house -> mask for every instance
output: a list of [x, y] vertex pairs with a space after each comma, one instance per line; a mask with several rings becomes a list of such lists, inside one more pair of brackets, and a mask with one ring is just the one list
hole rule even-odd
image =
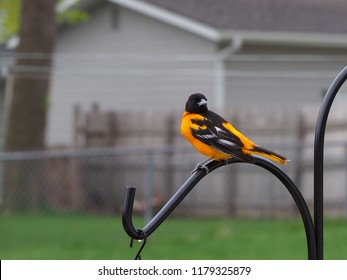
[[299, 106], [303, 104], [320, 104], [323, 94], [336, 75], [347, 63], [347, 22], [345, 18], [347, 11], [347, 2], [339, 0], [307, 0], [297, 1], [275, 0], [252, 1], [234, 0], [87, 0], [82, 2], [91, 15], [89, 21], [83, 24], [61, 28], [57, 42], [52, 78], [49, 123], [47, 139], [49, 145], [70, 145], [73, 141], [73, 108], [77, 103], [85, 110], [97, 101], [104, 110], [128, 111], [149, 110], [171, 110], [182, 111], [188, 95], [194, 92], [201, 92], [207, 95], [212, 108], [221, 111], [243, 106]]
[[[244, 118], [254, 128], [259, 120], [266, 125], [255, 141], [261, 145], [265, 137], [278, 144], [285, 138], [298, 139], [290, 153], [284, 153], [292, 159], [292, 165], [287, 167], [303, 185], [302, 193], [312, 201], [311, 170], [306, 163], [313, 156], [306, 149], [306, 135], [299, 137], [300, 132], [283, 128], [281, 121], [296, 117], [293, 110], [308, 103], [317, 109], [322, 101], [322, 96], [336, 75], [347, 63], [347, 20], [347, 3], [343, 0], [248, 0], [85, 0], [80, 3], [91, 15], [87, 23], [70, 26], [61, 26], [56, 46], [50, 94], [47, 139], [48, 146], [71, 146], [74, 141], [73, 137], [75, 104], [86, 111], [96, 102], [103, 111], [136, 112], [135, 122], [143, 126], [145, 114], [139, 114], [139, 111], [150, 111], [157, 121], [164, 117], [156, 112], [175, 111], [178, 119], [187, 99], [192, 92], [201, 92], [207, 95], [210, 107], [227, 115], [236, 109], [249, 107], [256, 108], [255, 113]], [[283, 206], [287, 210], [291, 205], [272, 180], [248, 169], [239, 169], [241, 173], [248, 176], [237, 176], [232, 171], [212, 178], [200, 186], [200, 197], [196, 195], [185, 202], [194, 208], [199, 204], [204, 211], [231, 205], [229, 198], [242, 207], [248, 204], [255, 205], [257, 214], [267, 203]], [[137, 156], [124, 168], [115, 168], [119, 161], [88, 160], [78, 172], [81, 182], [75, 185], [90, 190], [90, 196], [96, 206], [112, 196], [110, 190], [119, 193], [124, 184], [152, 186], [153, 160]], [[172, 161], [165, 159], [158, 165], [161, 173], [166, 167], [166, 163], [178, 163], [179, 169], [162, 173], [163, 182], [157, 181], [153, 191], [172, 193], [173, 186], [187, 176], [187, 171], [196, 161], [189, 162], [185, 152], [174, 154]], [[329, 180], [331, 190], [326, 198], [335, 208], [344, 209], [345, 170], [344, 149], [339, 146], [331, 166], [341, 166], [339, 170], [332, 169]], [[11, 88], [7, 85], [12, 75], [1, 59], [0, 95]], [[59, 180], [66, 173], [55, 173], [55, 183], [45, 184], [51, 188], [64, 185]], [[278, 115], [273, 113], [273, 107], [291, 109], [289, 115]], [[70, 165], [64, 162], [59, 165], [74, 173], [75, 161]], [[339, 98], [341, 102], [347, 90], [345, 85]], [[273, 133], [274, 126], [282, 128], [281, 133]], [[142, 128], [133, 130], [141, 139]], [[75, 176], [66, 185], [75, 184]], [[265, 186], [266, 190], [254, 187], [254, 185]], [[254, 198], [253, 203], [248, 200], [251, 193]], [[345, 131], [338, 131], [338, 140]], [[155, 141], [146, 142], [155, 147]], [[138, 175], [147, 172], [146, 177]]]

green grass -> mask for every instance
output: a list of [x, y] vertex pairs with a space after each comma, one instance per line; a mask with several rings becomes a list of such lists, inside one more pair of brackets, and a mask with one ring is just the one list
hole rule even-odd
[[[306, 241], [303, 226], [300, 220], [224, 219], [182, 219], [168, 218], [159, 229], [150, 236], [142, 255], [143, 259], [307, 259]], [[129, 248], [129, 239], [123, 230], [119, 217], [92, 215], [48, 213], [44, 214], [0, 215], [0, 259], [133, 259], [140, 245], [134, 241], [134, 248]], [[327, 220], [325, 224], [325, 259], [347, 259], [347, 221], [342, 219]], [[142, 226], [142, 219], [136, 219], [135, 226]]]

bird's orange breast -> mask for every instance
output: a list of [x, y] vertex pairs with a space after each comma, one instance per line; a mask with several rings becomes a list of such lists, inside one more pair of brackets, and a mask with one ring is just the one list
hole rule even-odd
[[220, 152], [209, 146], [193, 136], [192, 133], [192, 129], [195, 130], [203, 130], [208, 128], [205, 126], [200, 126], [196, 123], [193, 123], [192, 120], [204, 120], [204, 117], [198, 114], [185, 112], [183, 114], [181, 125], [181, 129], [180, 129], [182, 134], [199, 152], [210, 158], [212, 158], [216, 160], [222, 160], [230, 158], [231, 156]]

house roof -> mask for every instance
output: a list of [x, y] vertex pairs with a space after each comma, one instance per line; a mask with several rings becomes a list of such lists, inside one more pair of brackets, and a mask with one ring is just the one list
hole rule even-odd
[[343, 0], [255, 0], [158, 0], [141, 0], [145, 2], [152, 4], [203, 23], [218, 29], [277, 31], [331, 33], [347, 33], [347, 23], [346, 19], [347, 9], [347, 2]]
[[109, 1], [183, 29], [197, 34], [213, 41], [232, 40], [236, 36], [245, 40], [260, 42], [272, 42], [299, 44], [307, 44], [347, 47], [347, 22], [346, 18], [347, 10], [347, 2], [343, 0], [249, 0], [133, 0], [109, 0]]

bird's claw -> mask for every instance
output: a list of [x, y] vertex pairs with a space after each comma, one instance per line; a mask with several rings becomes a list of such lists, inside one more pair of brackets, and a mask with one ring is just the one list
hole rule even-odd
[[191, 171], [191, 175], [192, 174], [198, 171], [199, 170], [203, 169], [203, 171], [204, 169], [207, 175], [209, 172], [209, 168], [205, 165], [200, 163]]

